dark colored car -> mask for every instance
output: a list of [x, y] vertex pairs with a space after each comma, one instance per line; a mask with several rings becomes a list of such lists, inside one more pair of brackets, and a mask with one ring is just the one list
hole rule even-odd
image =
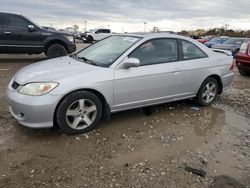
[[236, 54], [235, 59], [236, 66], [237, 66], [240, 73], [240, 74], [245, 76], [248, 75], [250, 76], [250, 42], [245, 42], [247, 43], [243, 43], [240, 48], [239, 53]]
[[4, 13], [0, 12], [0, 53], [20, 53], [35, 54], [39, 54], [44, 52], [49, 58], [59, 57], [60, 56], [64, 56], [75, 51], [76, 47], [73, 36], [68, 34], [57, 31], [53, 31], [45, 29], [40, 26], [24, 16], [10, 13]]
[[229, 38], [221, 44], [214, 45], [212, 48], [226, 50], [231, 51], [233, 56], [239, 52], [241, 45], [245, 42], [246, 42], [250, 40], [249, 38], [241, 38], [233, 37], [231, 38], [231, 37]]
[[204, 44], [206, 45], [206, 46], [210, 48], [214, 46], [214, 45], [221, 44], [226, 41], [229, 37], [225, 36], [221, 37], [215, 37], [210, 40]]

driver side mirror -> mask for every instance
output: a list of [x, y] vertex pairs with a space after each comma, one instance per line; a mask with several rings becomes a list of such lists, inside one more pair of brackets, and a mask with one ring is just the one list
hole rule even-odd
[[133, 67], [138, 67], [140, 64], [140, 60], [136, 58], [128, 58], [121, 64], [121, 68], [126, 69]]
[[28, 25], [28, 31], [31, 32], [35, 31], [36, 29], [34, 25]]

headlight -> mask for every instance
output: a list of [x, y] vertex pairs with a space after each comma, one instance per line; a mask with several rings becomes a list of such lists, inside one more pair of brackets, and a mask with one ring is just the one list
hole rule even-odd
[[69, 35], [71, 36], [66, 36], [69, 41], [74, 42], [74, 40], [73, 36]]
[[19, 93], [26, 94], [26, 95], [39, 96], [43, 95], [49, 92], [55, 88], [60, 84], [57, 83], [28, 83], [19, 90]]

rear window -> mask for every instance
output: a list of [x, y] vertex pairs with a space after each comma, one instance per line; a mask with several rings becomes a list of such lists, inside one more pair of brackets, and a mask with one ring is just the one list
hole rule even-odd
[[183, 59], [186, 60], [195, 59], [208, 57], [206, 56], [208, 55], [204, 53], [206, 52], [204, 52], [198, 47], [194, 44], [188, 41], [182, 40], [181, 39], [183, 54]]

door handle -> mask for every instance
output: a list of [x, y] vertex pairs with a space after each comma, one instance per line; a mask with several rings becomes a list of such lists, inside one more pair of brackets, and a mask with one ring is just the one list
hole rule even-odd
[[6, 31], [3, 33], [7, 34], [11, 34], [11, 32], [10, 31]]

